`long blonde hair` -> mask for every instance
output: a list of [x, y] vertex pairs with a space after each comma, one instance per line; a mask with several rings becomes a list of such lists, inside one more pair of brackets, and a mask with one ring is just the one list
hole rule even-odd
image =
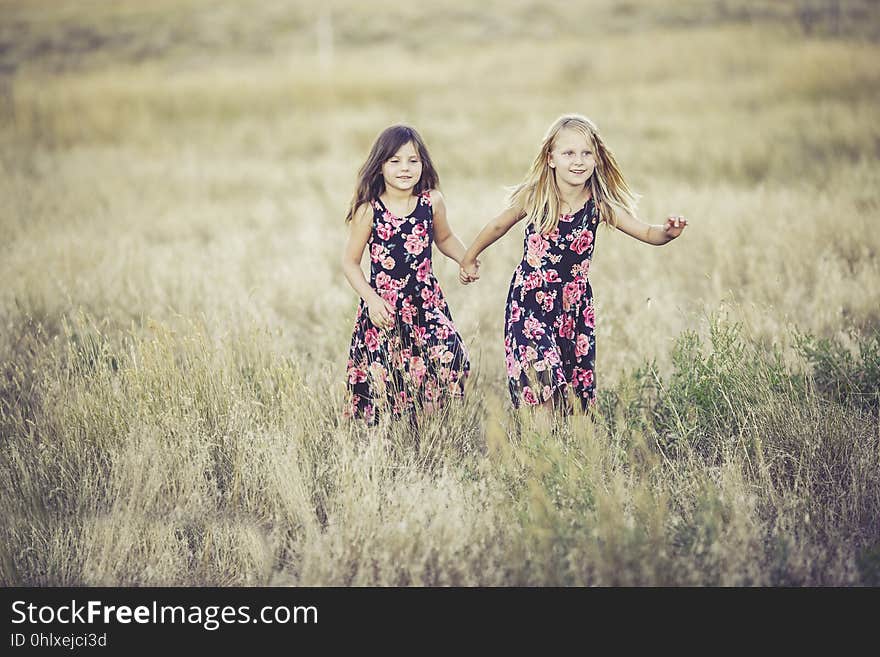
[[539, 152], [524, 180], [510, 191], [509, 206], [522, 208], [530, 222], [539, 226], [542, 233], [548, 234], [558, 226], [561, 202], [553, 170], [548, 163], [548, 158], [553, 148], [556, 137], [561, 130], [568, 129], [581, 133], [592, 146], [597, 166], [586, 184], [590, 186], [591, 195], [600, 217], [610, 226], [616, 226], [615, 208], [625, 210], [634, 217], [638, 196], [631, 191], [618, 166], [614, 155], [605, 144], [593, 122], [581, 115], [571, 114], [561, 116], [551, 125], [544, 138]]

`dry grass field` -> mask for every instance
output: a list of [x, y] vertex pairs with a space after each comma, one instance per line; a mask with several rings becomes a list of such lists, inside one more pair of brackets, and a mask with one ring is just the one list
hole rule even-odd
[[[98, 1], [0, 0], [0, 581], [4, 585], [880, 585], [880, 198], [880, 7], [869, 0], [502, 2], [379, 5], [346, 0], [323, 2]], [[455, 264], [434, 249], [435, 268], [476, 369], [465, 402], [425, 421], [417, 432], [398, 424], [371, 431], [343, 420], [345, 364], [357, 300], [337, 264], [347, 232], [343, 220], [358, 169], [379, 130], [401, 120], [419, 128], [437, 165], [453, 228], [467, 244], [504, 204], [505, 188], [521, 179], [549, 123], [563, 112], [584, 113], [596, 122], [634, 188], [643, 195], [639, 213], [650, 223], [679, 212], [691, 223], [682, 238], [660, 249], [601, 229], [591, 276], [597, 307], [598, 414], [559, 422], [513, 416], [506, 390], [502, 337], [506, 288], [523, 248], [518, 227], [484, 254], [481, 281], [460, 287]]]

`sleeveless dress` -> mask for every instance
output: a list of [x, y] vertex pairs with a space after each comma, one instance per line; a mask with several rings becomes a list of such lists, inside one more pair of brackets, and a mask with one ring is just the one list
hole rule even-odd
[[371, 322], [366, 302], [362, 298], [358, 307], [347, 367], [347, 384], [350, 398], [344, 415], [363, 419], [373, 425], [384, 412], [396, 417], [409, 413], [429, 402], [436, 405], [449, 397], [461, 397], [470, 366], [466, 348], [455, 327], [443, 293], [432, 269], [433, 217], [430, 190], [419, 195], [415, 210], [405, 218], [395, 217], [378, 199], [372, 200], [373, 226], [369, 242], [371, 287], [395, 308], [394, 327], [386, 330], [379, 329]]
[[515, 407], [525, 404], [533, 407], [553, 397], [562, 397], [568, 390], [577, 397], [585, 410], [595, 401], [595, 319], [592, 291], [588, 276], [599, 219], [592, 197], [581, 210], [573, 215], [562, 215], [557, 228], [548, 235], [542, 235], [539, 227], [529, 224], [526, 228], [523, 259], [514, 272], [510, 285], [505, 316], [505, 351], [509, 390]]

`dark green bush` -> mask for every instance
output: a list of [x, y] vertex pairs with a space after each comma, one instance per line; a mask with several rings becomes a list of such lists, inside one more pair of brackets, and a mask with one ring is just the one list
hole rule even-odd
[[866, 335], [852, 330], [849, 334], [858, 351], [857, 355], [839, 339], [819, 338], [809, 334], [796, 334], [796, 343], [798, 351], [812, 367], [811, 376], [816, 389], [822, 394], [836, 402], [853, 406], [876, 413], [880, 407], [880, 329]]

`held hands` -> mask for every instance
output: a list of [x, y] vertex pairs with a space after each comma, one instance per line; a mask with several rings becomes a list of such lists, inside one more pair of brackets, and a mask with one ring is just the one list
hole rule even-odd
[[476, 281], [480, 278], [479, 273], [480, 261], [476, 259], [471, 260], [467, 259], [463, 259], [460, 264], [459, 279], [461, 284], [466, 285]]
[[374, 295], [367, 303], [370, 321], [379, 329], [388, 329], [394, 326], [395, 308], [387, 301], [378, 295]]
[[682, 215], [670, 215], [667, 218], [663, 226], [663, 231], [668, 241], [670, 241], [681, 235], [687, 225], [687, 221]]

